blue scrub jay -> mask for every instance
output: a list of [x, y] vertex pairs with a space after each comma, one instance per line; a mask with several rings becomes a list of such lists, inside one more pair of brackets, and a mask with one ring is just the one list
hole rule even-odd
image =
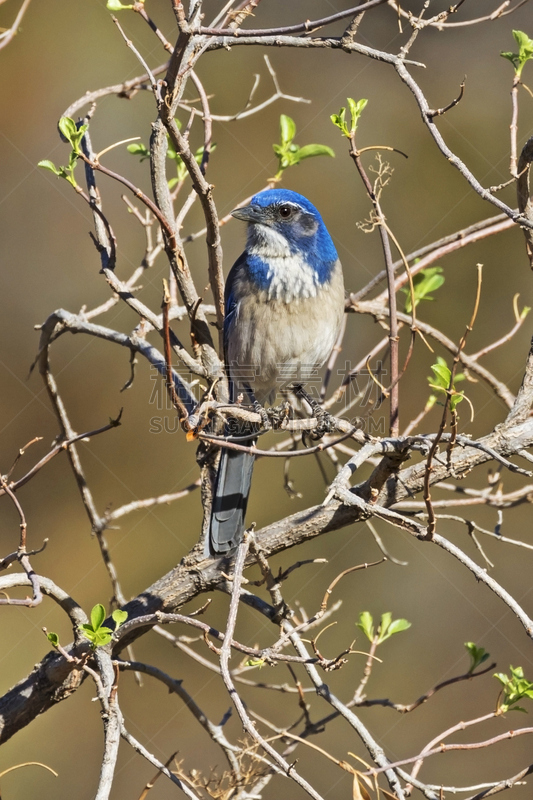
[[[318, 211], [304, 196], [285, 189], [270, 189], [255, 195], [248, 206], [232, 211], [233, 216], [248, 223], [247, 245], [228, 275], [225, 290], [224, 351], [230, 386], [230, 399], [234, 403], [240, 393], [257, 403], [272, 402], [283, 378], [294, 377], [300, 382], [325, 362], [332, 350], [338, 336], [344, 311], [344, 290], [342, 268], [332, 240]], [[241, 541], [254, 457], [244, 452], [222, 449], [213, 504], [210, 533], [211, 551], [216, 554], [231, 554]]]

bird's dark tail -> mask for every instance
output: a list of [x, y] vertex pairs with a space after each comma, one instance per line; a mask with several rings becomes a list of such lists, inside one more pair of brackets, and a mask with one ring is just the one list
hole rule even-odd
[[210, 528], [210, 545], [212, 554], [231, 555], [242, 540], [244, 530], [244, 522], [255, 457], [249, 453], [225, 448], [222, 452], [220, 460], [213, 504]]

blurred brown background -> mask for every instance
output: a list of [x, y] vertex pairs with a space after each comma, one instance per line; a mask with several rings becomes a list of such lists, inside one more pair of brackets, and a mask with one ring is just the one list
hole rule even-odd
[[[27, 376], [39, 342], [35, 327], [57, 308], [94, 307], [109, 296], [89, 234], [92, 215], [67, 184], [35, 166], [41, 158], [64, 164], [69, 155], [55, 128], [64, 109], [85, 91], [126, 80], [143, 71], [115, 28], [103, 1], [34, 1], [14, 42], [1, 52], [0, 203], [1, 247], [0, 470], [7, 471], [18, 449], [34, 436], [44, 437], [25, 457], [18, 474], [46, 452], [59, 430], [38, 375]], [[247, 120], [214, 125], [215, 150], [209, 170], [221, 216], [265, 184], [277, 169], [271, 146], [277, 139], [280, 112], [296, 120], [298, 144], [317, 142], [333, 147], [336, 159], [312, 159], [286, 172], [283, 185], [307, 195], [320, 209], [340, 253], [348, 291], [360, 289], [383, 265], [377, 234], [365, 235], [356, 225], [369, 214], [368, 202], [347, 153], [347, 145], [328, 119], [349, 97], [370, 99], [360, 128], [359, 145], [387, 144], [406, 152], [408, 159], [390, 153], [394, 176], [382, 199], [389, 223], [406, 253], [498, 211], [482, 201], [438, 152], [421, 121], [412, 96], [388, 65], [340, 52], [236, 48], [203, 56], [198, 69], [216, 114], [233, 114], [245, 106], [255, 73], [262, 74], [257, 101], [273, 93], [263, 57], [267, 51], [284, 92], [312, 100], [311, 105], [280, 101]], [[385, 565], [347, 577], [334, 592], [343, 602], [336, 627], [321, 639], [324, 652], [332, 656], [356, 637], [355, 621], [362, 610], [409, 618], [413, 628], [384, 645], [367, 694], [409, 703], [431, 686], [468, 668], [463, 643], [472, 640], [489, 650], [502, 672], [519, 663], [533, 677], [530, 642], [510, 611], [447, 555], [377, 522], [388, 549], [410, 566]], [[174, 491], [196, 480], [195, 447], [178, 434], [149, 433], [153, 416], [174, 417], [149, 401], [160, 381], [140, 362], [132, 389], [119, 393], [129, 374], [128, 353], [88, 337], [63, 336], [53, 349], [53, 368], [76, 430], [99, 428], [124, 405], [123, 426], [80, 447], [86, 474], [101, 512], [138, 498]], [[515, 48], [513, 27], [533, 35], [531, 3], [513, 15], [483, 25], [422, 33], [411, 54], [429, 67], [414, 73], [435, 108], [449, 103], [467, 74], [465, 100], [438, 122], [445, 139], [486, 187], [508, 179], [511, 67], [498, 53]], [[89, 680], [80, 691], [9, 741], [0, 751], [0, 771], [22, 761], [43, 761], [60, 773], [57, 779], [36, 766], [13, 772], [1, 781], [3, 799], [89, 800], [95, 792], [102, 747], [101, 722]], [[65, 457], [58, 457], [18, 494], [28, 519], [30, 547], [51, 540], [33, 566], [69, 592], [87, 610], [111, 595], [105, 570]], [[446, 283], [435, 302], [423, 304], [418, 313], [457, 341], [472, 311], [477, 261], [485, 264], [480, 314], [467, 348], [472, 353], [513, 327], [512, 297], [520, 292], [520, 306], [531, 303], [530, 274], [520, 230], [513, 230], [445, 259]], [[200, 494], [194, 493], [176, 505], [130, 515], [108, 537], [126, 596], [134, 596], [177, 563], [198, 538], [201, 518]], [[221, 764], [221, 757], [182, 703], [148, 678], [140, 690], [128, 674], [121, 679], [120, 692], [129, 730], [163, 761], [175, 750], [192, 767]], [[448, 725], [492, 710], [498, 691], [495, 679], [489, 676], [445, 691], [405, 718], [388, 709], [361, 710], [361, 716], [392, 759], [414, 754]], [[306, 567], [285, 585], [287, 600], [297, 599], [312, 614], [332, 578], [345, 567], [380, 557], [372, 537], [362, 525], [320, 538], [273, 561], [285, 567], [297, 559], [326, 556], [329, 564]], [[68, 622], [47, 599], [36, 609], [3, 608], [0, 615], [0, 692], [22, 678], [48, 650], [42, 625], [70, 641]], [[322, 500], [324, 483], [315, 460], [297, 458], [290, 471], [302, 500], [290, 500], [282, 488], [282, 464], [278, 461], [257, 465], [248, 516], [259, 526]], [[468, 784], [508, 777], [531, 761], [531, 743], [526, 736], [487, 752], [438, 756], [423, 768], [423, 779]], [[157, 664], [184, 683], [215, 723], [230, 705], [215, 673], [202, 670], [152, 633], [135, 646], [137, 658]], [[135, 135], [147, 143], [156, 110], [147, 91], [128, 101], [109, 96], [100, 102], [91, 127], [95, 150]], [[120, 200], [121, 189], [101, 176], [99, 186], [118, 241], [118, 275], [127, 277], [143, 257], [143, 234]], [[493, 575], [532, 613], [531, 561], [526, 551], [483, 542], [496, 566]], [[351, 6], [340, 0], [263, 1], [252, 24], [258, 27], [314, 19]], [[401, 387], [401, 418], [403, 426], [421, 409], [428, 395], [427, 376], [434, 358], [420, 341]], [[351, 797], [350, 778], [312, 752], [300, 747], [299, 768], [327, 798]], [[529, 319], [513, 341], [483, 361], [516, 392], [532, 331]], [[404, 42], [393, 10], [386, 6], [365, 17], [358, 40], [373, 47], [396, 51]], [[123, 744], [112, 797], [135, 800], [155, 770]], [[461, 407], [461, 430], [479, 435], [504, 418], [505, 409], [483, 384], [468, 383], [467, 392], [477, 413], [473, 425]], [[282, 726], [298, 716], [296, 696], [271, 695], [256, 689], [244, 694], [250, 706]], [[350, 316], [341, 364], [359, 359], [382, 335], [371, 319]], [[165, 53], [138, 16], [124, 11], [119, 21], [152, 67], [165, 61]], [[339, 759], [366, 754], [344, 721], [337, 721], [322, 738]], [[149, 191], [148, 167], [118, 147], [107, 156], [105, 163]], [[267, 644], [275, 634], [263, 619], [243, 607], [237, 630], [240, 640]], [[361, 676], [363, 657], [353, 655], [347, 668], [326, 677], [335, 692], [348, 700]], [[0, 505], [1, 556], [16, 548], [19, 518], [5, 497]], [[142, 299], [157, 310], [167, 269], [163, 258], [142, 279]], [[529, 507], [506, 513], [503, 533], [532, 542]], [[243, 245], [244, 229], [233, 221], [222, 232], [227, 272]], [[177, 33], [169, 3], [155, 0], [146, 8], [173, 42]], [[119, 304], [97, 322], [128, 332], [137, 323], [132, 313]], [[201, 240], [190, 246], [189, 257], [201, 293], [207, 282], [205, 247]], [[481, 740], [528, 721], [512, 714], [463, 738]], [[533, 103], [524, 91], [520, 96], [519, 147], [532, 132]], [[480, 560], [463, 527], [450, 524], [438, 528]], [[276, 779], [264, 797], [302, 797], [297, 786]], [[471, 0], [461, 10], [461, 19], [492, 12], [497, 4]], [[215, 596], [208, 621], [223, 628], [228, 598]], [[150, 794], [151, 800], [174, 797], [178, 791], [162, 778]], [[275, 683], [290, 680], [285, 668], [265, 669], [259, 678]], [[0, 25], [9, 26], [19, 5], [11, 0], [0, 8]], [[487, 509], [474, 512], [479, 523], [494, 528], [497, 512]], [[186, 233], [203, 226], [197, 206], [186, 221]], [[435, 410], [423, 430], [436, 430], [440, 412]], [[205, 2], [207, 22], [223, 4]], [[315, 699], [313, 717], [327, 713], [327, 706]], [[475, 486], [484, 486], [487, 469], [471, 478]], [[232, 719], [227, 734], [236, 740], [240, 726]], [[191, 136], [199, 147], [203, 136], [198, 122]], [[515, 800], [531, 796], [526, 787], [513, 790]], [[521, 483], [504, 474], [505, 490]], [[512, 187], [500, 196], [516, 205]], [[533, 65], [527, 65], [523, 80], [532, 81]], [[335, 35], [343, 31], [342, 23], [327, 30]], [[355, 646], [366, 649], [361, 633]]]

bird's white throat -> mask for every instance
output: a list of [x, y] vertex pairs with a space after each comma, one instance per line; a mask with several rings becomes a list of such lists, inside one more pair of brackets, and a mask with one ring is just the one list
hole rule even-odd
[[302, 253], [291, 253], [288, 242], [280, 233], [266, 225], [254, 225], [249, 237], [248, 252], [261, 259], [265, 266], [268, 287], [265, 291], [269, 300], [275, 299], [288, 303], [317, 296], [320, 286], [320, 282], [316, 271], [306, 260]]

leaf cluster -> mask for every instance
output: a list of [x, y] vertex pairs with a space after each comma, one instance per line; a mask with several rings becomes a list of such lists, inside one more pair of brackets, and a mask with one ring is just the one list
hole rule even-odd
[[360, 117], [368, 102], [368, 99], [362, 99], [358, 101], [355, 101], [351, 98], [347, 98], [347, 101], [350, 112], [351, 120], [351, 124], [349, 129], [346, 119], [346, 107], [342, 107], [338, 114], [332, 114], [330, 118], [334, 125], [339, 128], [343, 136], [349, 138], [353, 137], [357, 129]]
[[529, 60], [533, 59], [533, 40], [530, 38], [522, 31], [513, 30], [513, 35], [518, 45], [518, 53], [508, 52], [501, 52], [500, 55], [511, 62], [515, 70], [515, 74], [520, 77], [524, 66]]
[[471, 661], [468, 673], [474, 673], [475, 669], [487, 660], [491, 655], [482, 647], [478, 647], [474, 642], [466, 642], [464, 645], [470, 657]]
[[381, 617], [380, 623], [376, 632], [374, 626], [374, 621], [372, 615], [367, 611], [362, 611], [359, 616], [359, 621], [355, 625], [361, 629], [370, 642], [376, 641], [377, 645], [381, 644], [393, 635], [411, 627], [411, 623], [405, 619], [400, 618], [393, 621], [391, 612], [385, 612]]
[[103, 625], [107, 615], [105, 607], [101, 604], [97, 604], [92, 608], [90, 618], [91, 622], [79, 626], [82, 633], [91, 643], [92, 650], [97, 648], [95, 647], [107, 645], [111, 640], [115, 631], [126, 621], [128, 616], [127, 612], [120, 609], [114, 610], [111, 616], [115, 623], [115, 630], [113, 630]]
[[[106, 7], [109, 11], [115, 12], [123, 10], [131, 10], [134, 8], [133, 4], [129, 5], [125, 5], [120, 2], [120, 0], [108, 0]], [[139, 0], [139, 2], [144, 2], [144, 0]]]
[[296, 131], [296, 125], [293, 119], [283, 113], [280, 117], [280, 144], [273, 144], [273, 149], [278, 159], [278, 171], [275, 177], [276, 181], [280, 179], [284, 170], [289, 167], [297, 165], [303, 160], [312, 157], [324, 155], [335, 157], [334, 151], [329, 147], [325, 145], [315, 144], [311, 144], [301, 147], [294, 142]]
[[[91, 643], [92, 650], [97, 648], [95, 647], [107, 645], [111, 640], [114, 633], [128, 618], [128, 613], [120, 609], [114, 610], [111, 616], [115, 623], [115, 631], [103, 625], [107, 615], [105, 608], [102, 604], [97, 604], [92, 608], [90, 617], [91, 623], [82, 624], [78, 627], [84, 635]], [[59, 637], [57, 633], [49, 631], [46, 635], [49, 642], [56, 648], [59, 646]]]
[[504, 673], [495, 673], [494, 677], [501, 683], [503, 687], [500, 699], [499, 698], [498, 709], [502, 714], [508, 711], [519, 711], [527, 714], [525, 709], [515, 704], [525, 698], [533, 699], [533, 684], [525, 679], [523, 669], [521, 666], [514, 668], [510, 666], [511, 677]]
[[59, 129], [64, 138], [71, 144], [71, 151], [68, 166], [64, 166], [56, 167], [54, 163], [47, 159], [38, 162], [38, 166], [52, 172], [58, 177], [67, 180], [74, 187], [78, 186], [74, 177], [74, 171], [81, 149], [81, 142], [88, 128], [87, 124], [77, 126], [73, 119], [66, 117], [62, 117], [58, 124]]
[[[435, 298], [430, 295], [441, 287], [445, 281], [442, 268], [438, 266], [424, 268], [413, 277], [413, 290], [414, 302], [415, 308], [423, 300], [433, 301]], [[401, 290], [406, 296], [404, 307], [406, 313], [412, 313], [412, 300], [410, 288], [404, 288]]]
[[450, 399], [450, 408], [453, 413], [458, 405], [464, 398], [464, 392], [458, 392], [454, 384], [465, 379], [465, 375], [461, 373], [455, 375], [453, 385], [452, 382], [452, 374], [446, 363], [445, 359], [439, 356], [436, 363], [430, 367], [435, 375], [427, 377], [430, 387], [437, 390], [437, 392], [449, 395]]

